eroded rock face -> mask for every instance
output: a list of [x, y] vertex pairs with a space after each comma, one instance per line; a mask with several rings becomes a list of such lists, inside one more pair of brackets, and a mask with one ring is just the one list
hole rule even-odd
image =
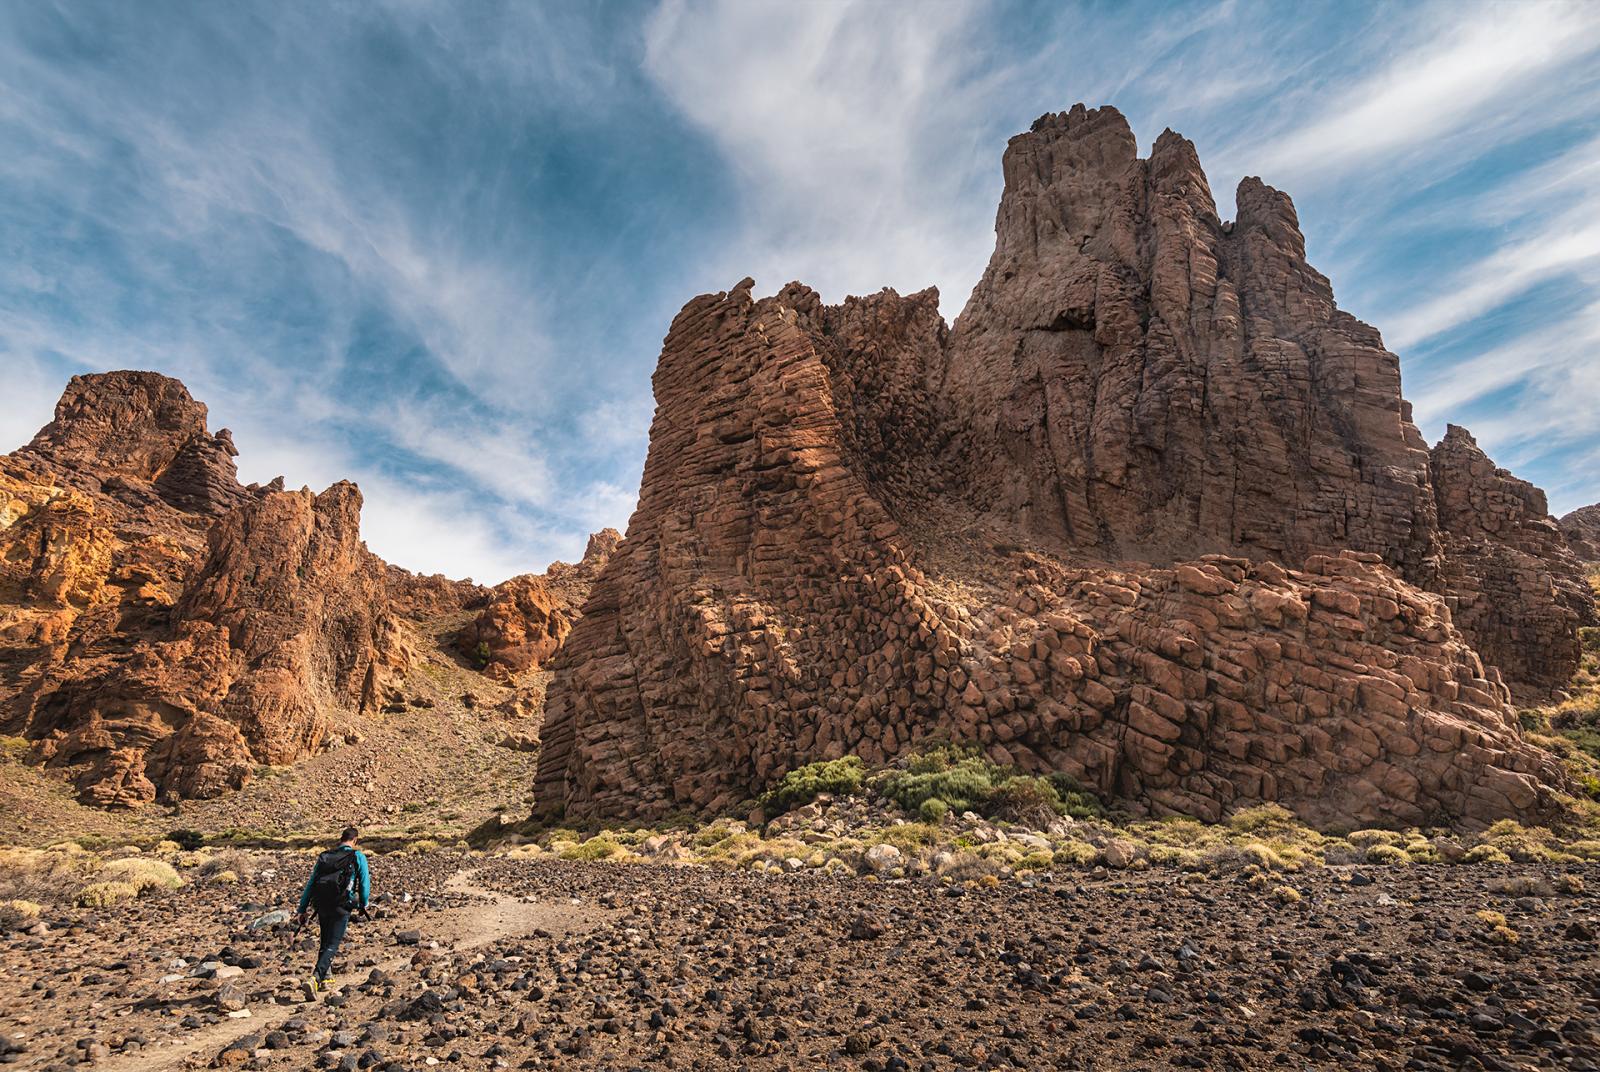
[[45, 461], [70, 482], [96, 490], [115, 490], [125, 481], [134, 482], [133, 495], [152, 489], [159, 498], [180, 510], [200, 514], [219, 514], [243, 502], [248, 494], [237, 482], [233, 458], [237, 453], [226, 428], [212, 435], [206, 430], [207, 407], [193, 399], [181, 382], [152, 372], [122, 371], [73, 377], [57, 405], [55, 416], [22, 451]]
[[1573, 551], [1581, 560], [1591, 563], [1600, 562], [1600, 503], [1577, 509], [1560, 518], [1559, 525], [1566, 536]]
[[586, 817], [732, 807], [800, 764], [854, 752], [875, 763], [930, 739], [962, 739], [1028, 771], [1064, 770], [1105, 792], [1167, 811], [1216, 817], [1241, 804], [1280, 800], [1313, 820], [1368, 823], [1475, 822], [1547, 812], [1567, 782], [1557, 761], [1522, 740], [1502, 676], [1453, 624], [1440, 562], [1446, 548], [1427, 450], [1400, 396], [1397, 362], [1373, 330], [1335, 308], [1327, 281], [1308, 266], [1289, 199], [1252, 179], [1240, 185], [1238, 221], [1221, 223], [1190, 144], [1168, 132], [1144, 162], [1119, 114], [1079, 109], [1043, 119], [1009, 147], [995, 258], [954, 329], [946, 332], [932, 291], [903, 298], [891, 291], [829, 307], [798, 283], [757, 301], [749, 283], [691, 301], [673, 322], [654, 377], [657, 410], [638, 508], [554, 666], [537, 789], [539, 807]]
[[1345, 548], [1377, 553], [1415, 579], [1423, 568], [1433, 527], [1426, 446], [1401, 400], [1398, 359], [1383, 348], [1378, 332], [1336, 308], [1328, 280], [1308, 265], [1297, 216], [1287, 196], [1251, 178], [1239, 184], [1236, 221], [1221, 222], [1192, 143], [1167, 130], [1142, 161], [1127, 123], [1114, 109], [1078, 109], [1044, 117], [1007, 147], [995, 254], [952, 332], [943, 379], [972, 473], [965, 483], [981, 504], [1039, 533], [1106, 555], [1166, 562], [1207, 552], [1244, 552], [1287, 562]]
[[490, 677], [508, 682], [519, 674], [546, 666], [562, 645], [577, 620], [594, 581], [621, 538], [617, 530], [607, 528], [590, 536], [583, 559], [576, 565], [554, 561], [544, 574], [523, 574], [496, 585], [489, 593], [482, 611], [455, 636], [456, 648]]
[[409, 651], [387, 597], [386, 568], [359, 539], [360, 494], [352, 484], [338, 483], [320, 496], [237, 484], [230, 436], [205, 430], [205, 411], [177, 382], [149, 372], [74, 377], [52, 421], [30, 445], [0, 462], [0, 724], [32, 741], [36, 759], [69, 772], [87, 801], [129, 807], [155, 799], [211, 796], [243, 784], [257, 765], [290, 763], [320, 747], [331, 710], [371, 707], [387, 678], [403, 671]]
[[1495, 466], [1465, 429], [1452, 425], [1431, 454], [1432, 479], [1445, 546], [1443, 583], [1458, 626], [1484, 659], [1498, 667], [1519, 702], [1534, 703], [1567, 685], [1582, 655], [1577, 626], [1596, 624], [1595, 603], [1581, 563], [1548, 510], [1544, 491]]

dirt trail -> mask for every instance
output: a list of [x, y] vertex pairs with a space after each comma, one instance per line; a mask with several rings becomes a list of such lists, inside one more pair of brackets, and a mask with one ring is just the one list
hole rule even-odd
[[[471, 869], [453, 874], [443, 885], [447, 892], [484, 899], [486, 903], [426, 912], [410, 922], [443, 949], [462, 951], [540, 930], [559, 936], [596, 929], [615, 913], [605, 909], [559, 902], [528, 903], [478, 885]], [[307, 1005], [298, 1003], [289, 1005], [259, 1004], [250, 1005], [251, 1017], [231, 1019], [183, 1033], [166, 1045], [159, 1041], [133, 1054], [114, 1057], [97, 1066], [107, 1072], [177, 1072], [207, 1065], [215, 1054], [246, 1034], [269, 1031], [304, 1011]], [[388, 973], [409, 965], [412, 953], [372, 965]], [[361, 955], [363, 944], [345, 943], [345, 955]], [[361, 979], [371, 968], [360, 969]]]

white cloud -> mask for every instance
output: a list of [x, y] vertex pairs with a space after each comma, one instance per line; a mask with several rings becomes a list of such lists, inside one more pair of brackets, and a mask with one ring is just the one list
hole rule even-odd
[[976, 167], [998, 172], [993, 159], [973, 155], [972, 134], [986, 94], [983, 84], [970, 80], [979, 6], [962, 2], [902, 5], [846, 2], [810, 6], [738, 0], [667, 0], [646, 25], [645, 70], [674, 104], [713, 139], [740, 180], [742, 228], [734, 249], [706, 269], [701, 286], [719, 290], [750, 273], [769, 291], [794, 278], [816, 287], [830, 300], [894, 286], [907, 293], [941, 281], [955, 281], [963, 292], [945, 296], [957, 308], [981, 272], [992, 246], [992, 204], [973, 212], [955, 210]]
[[[1426, 44], [1405, 49], [1380, 71], [1363, 73], [1354, 83], [1342, 88], [1321, 115], [1304, 122], [1287, 137], [1276, 137], [1252, 156], [1252, 165], [1268, 176], [1314, 175], [1326, 182], [1355, 167], [1370, 164], [1392, 171], [1395, 155], [1425, 151], [1471, 124], [1475, 129], [1474, 144], [1483, 145], [1485, 114], [1504, 113], [1518, 106], [1517, 95], [1531, 84], [1547, 80], [1553, 69], [1582, 58], [1600, 46], [1600, 9], [1588, 3], [1520, 3], [1516, 4], [1451, 4], [1434, 9], [1431, 28], [1425, 24]], [[1516, 134], [1516, 130], [1488, 131], [1495, 138]]]
[[1404, 349], [1486, 314], [1542, 282], [1567, 273], [1600, 265], [1600, 216], [1595, 215], [1599, 200], [1547, 219], [1525, 237], [1494, 252], [1448, 277], [1437, 296], [1386, 320], [1385, 336], [1391, 348]]
[[443, 412], [429, 404], [409, 399], [388, 408], [383, 419], [369, 422], [372, 436], [390, 441], [420, 457], [448, 466], [511, 503], [535, 506], [548, 506], [556, 489], [541, 445], [525, 424], [494, 418], [475, 421], [458, 410]]
[[368, 476], [356, 480], [363, 493], [362, 531], [369, 548], [387, 560], [414, 572], [471, 578], [482, 584], [494, 584], [520, 573], [542, 570], [551, 560], [580, 558], [585, 535], [572, 530], [559, 531], [527, 526], [510, 533], [467, 492], [429, 491], [398, 485], [385, 478]]

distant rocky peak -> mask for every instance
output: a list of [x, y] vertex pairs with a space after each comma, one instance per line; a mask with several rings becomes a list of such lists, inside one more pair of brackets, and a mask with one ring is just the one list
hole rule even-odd
[[128, 370], [73, 376], [57, 404], [54, 417], [23, 450], [92, 481], [130, 480], [150, 485], [168, 504], [192, 513], [221, 514], [245, 501], [249, 495], [239, 486], [233, 459], [238, 453], [227, 428], [212, 434], [207, 429], [207, 406], [193, 398], [181, 381], [153, 372]]
[[616, 529], [608, 527], [593, 533], [589, 536], [582, 560], [582, 565], [603, 565], [605, 559], [609, 558], [623, 538]]
[[53, 420], [38, 432], [26, 449], [60, 463], [153, 482], [167, 468], [194, 437], [208, 437], [206, 405], [195, 400], [180, 381], [157, 373], [141, 371], [119, 371], [73, 376], [57, 404]]

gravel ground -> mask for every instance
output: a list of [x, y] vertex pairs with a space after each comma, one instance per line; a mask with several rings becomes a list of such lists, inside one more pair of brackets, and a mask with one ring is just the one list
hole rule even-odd
[[1600, 1068], [1600, 869], [1534, 865], [1323, 868], [1263, 881], [1159, 871], [1058, 873], [1053, 881], [962, 886], [642, 865], [429, 856], [376, 859], [376, 887], [390, 896], [375, 922], [354, 927], [340, 975], [348, 988], [324, 1003], [302, 1003], [293, 988], [310, 954], [286, 962], [287, 934], [270, 926], [250, 933], [243, 924], [293, 896], [305, 858], [276, 858], [279, 874], [235, 887], [195, 887], [99, 913], [76, 909], [51, 914], [49, 931], [0, 940], [0, 1007], [7, 1009], [3, 1060], [22, 1067], [349, 1069], [632, 1068], [716, 1069], [1195, 1068]]

